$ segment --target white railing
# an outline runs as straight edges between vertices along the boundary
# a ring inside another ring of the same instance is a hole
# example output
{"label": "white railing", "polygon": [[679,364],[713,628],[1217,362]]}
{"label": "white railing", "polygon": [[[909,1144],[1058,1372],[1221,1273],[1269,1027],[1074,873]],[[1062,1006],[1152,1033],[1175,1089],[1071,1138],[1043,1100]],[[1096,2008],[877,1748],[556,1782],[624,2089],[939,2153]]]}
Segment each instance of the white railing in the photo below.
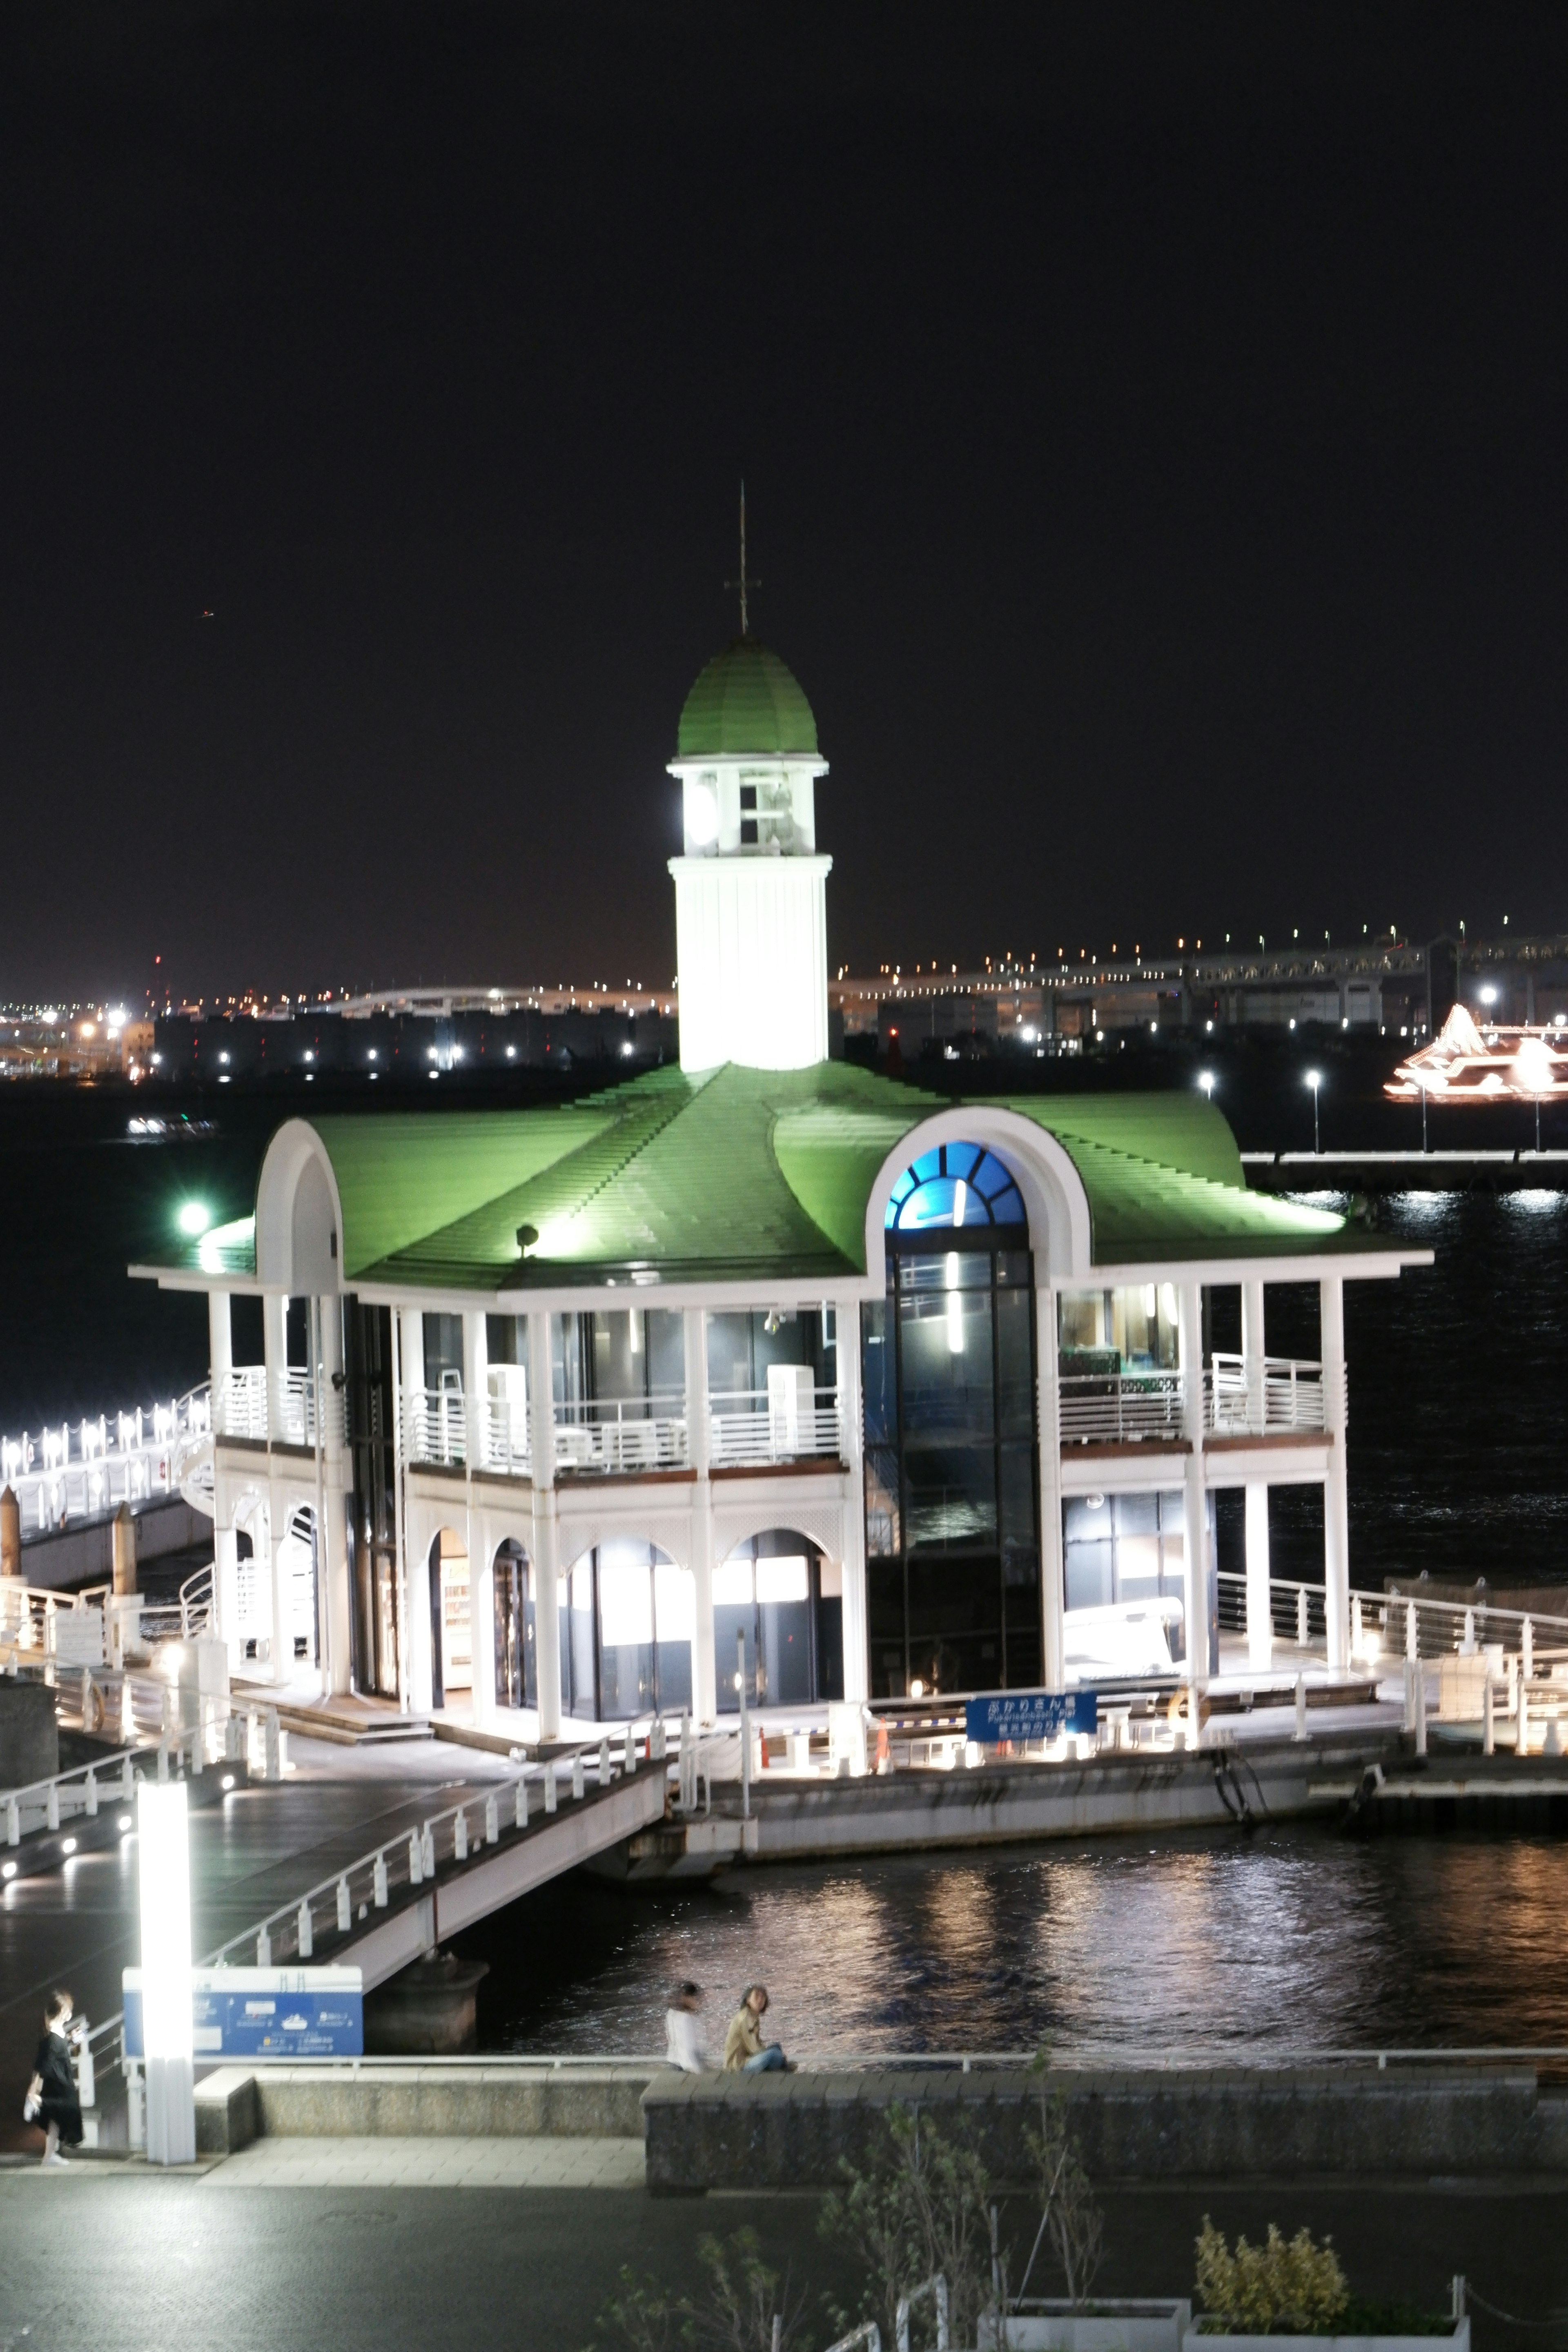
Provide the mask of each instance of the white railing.
{"label": "white railing", "polygon": [[411,1463],[458,1468],[467,1465],[468,1451],[467,1402],[459,1390],[444,1388],[439,1390],[417,1389],[405,1391],[402,1409],[402,1430],[405,1456]]}
{"label": "white railing", "polygon": [[310,1370],[299,1367],[273,1372],[269,1381],[266,1366],[234,1367],[225,1377],[214,1408],[213,1424],[219,1438],[315,1449],[320,1419],[322,1437],[332,1442],[342,1437],[343,1423],[342,1395],[327,1385],[323,1410],[318,1414],[317,1381]]}
{"label": "white railing", "polygon": [[1059,1381],[1058,1423],[1062,1444],[1175,1441],[1183,1435],[1182,1379],[1178,1371],[1152,1370],[1134,1372],[1064,1375]]}
{"label": "white railing", "polygon": [[192,1442],[203,1439],[210,1426],[208,1389],[205,1383],[168,1403],[43,1429],[16,1438],[0,1438],[0,1484],[9,1484],[17,1496],[23,1533],[54,1528],[64,1519],[113,1510],[122,1502],[133,1503],[179,1492],[182,1462]]}
{"label": "white railing", "polygon": [[528,1407],[489,1396],[481,1404],[482,1427],[481,1439],[483,1462],[489,1470],[504,1475],[527,1476],[531,1473],[531,1441]]}
{"label": "white railing", "polygon": [[1205,1377],[1205,1429],[1215,1434],[1267,1434],[1321,1431],[1325,1426],[1325,1393],[1321,1364],[1315,1361],[1271,1357],[1250,1368],[1241,1355],[1215,1351]]}
{"label": "white railing", "polygon": [[688,1460],[688,1435],[684,1392],[676,1390],[631,1400],[600,1400],[554,1407],[555,1465],[559,1471],[632,1474],[685,1466]]}
{"label": "white railing", "polygon": [[710,1459],[717,1467],[778,1464],[796,1458],[843,1457],[843,1438],[839,1400],[836,1389],[789,1389],[784,1391],[763,1390],[717,1393],[710,1398]]}

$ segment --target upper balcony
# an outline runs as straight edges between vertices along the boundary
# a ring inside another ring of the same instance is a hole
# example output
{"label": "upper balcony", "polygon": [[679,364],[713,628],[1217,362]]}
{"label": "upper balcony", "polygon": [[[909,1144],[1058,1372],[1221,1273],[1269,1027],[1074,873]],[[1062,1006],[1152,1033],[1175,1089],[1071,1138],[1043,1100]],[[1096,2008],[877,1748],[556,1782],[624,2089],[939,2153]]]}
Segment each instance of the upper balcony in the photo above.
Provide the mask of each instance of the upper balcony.
{"label": "upper balcony", "polygon": [[334,1444],[342,1440],[344,1423],[342,1393],[325,1382],[323,1409],[318,1413],[317,1383],[309,1370],[294,1367],[273,1372],[270,1381],[265,1365],[234,1367],[214,1391],[212,1412],[213,1431],[218,1439],[314,1450],[318,1442],[318,1421],[321,1439]]}
{"label": "upper balcony", "polygon": [[[1216,1351],[1203,1374],[1204,1432],[1206,1436],[1258,1438],[1288,1434],[1320,1435],[1326,1428],[1324,1384],[1321,1362],[1268,1356],[1249,1367],[1242,1356]],[[1063,1445],[1139,1443],[1174,1444],[1185,1438],[1181,1371],[1153,1369],[1063,1375],[1059,1382],[1058,1426]]]}
{"label": "upper balcony", "polygon": [[[554,1403],[552,1413],[555,1475],[565,1479],[577,1475],[639,1476],[691,1466],[685,1392],[670,1391],[628,1399]],[[714,1394],[710,1401],[710,1463],[714,1469],[763,1468],[801,1461],[842,1459],[843,1433],[837,1391],[814,1388],[803,1381],[772,1381],[768,1389]],[[410,1391],[405,1398],[402,1424],[405,1456],[411,1465],[468,1467],[470,1421],[460,1389]],[[480,1403],[475,1466],[488,1474],[525,1477],[532,1475],[531,1435],[527,1409],[489,1397]]]}

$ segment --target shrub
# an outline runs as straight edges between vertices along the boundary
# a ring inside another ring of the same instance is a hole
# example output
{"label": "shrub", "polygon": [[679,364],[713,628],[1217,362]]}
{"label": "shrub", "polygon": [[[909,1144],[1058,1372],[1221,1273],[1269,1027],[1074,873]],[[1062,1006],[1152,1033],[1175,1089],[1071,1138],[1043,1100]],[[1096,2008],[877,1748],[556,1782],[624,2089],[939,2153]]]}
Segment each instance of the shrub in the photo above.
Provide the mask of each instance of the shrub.
{"label": "shrub", "polygon": [[[844,2186],[826,2198],[819,2221],[824,2235],[837,2239],[861,2258],[868,2273],[862,2316],[878,2320],[885,2345],[895,2341],[897,2304],[937,2273],[945,2277],[949,2292],[952,2339],[956,2345],[974,2342],[981,2315],[992,2302],[989,2210],[992,2192],[984,2168],[973,2149],[945,2137],[930,2119],[894,2105],[888,2114],[888,2141],[868,2169],[840,2164]],[[917,2330],[930,2327],[930,2309],[911,2315]]]}
{"label": "shrub", "polygon": [[1271,2223],[1264,2245],[1256,2247],[1238,2236],[1234,2253],[1206,2214],[1196,2245],[1196,2294],[1203,2310],[1237,2334],[1262,2334],[1276,2330],[1331,2334],[1347,2308],[1350,2291],[1330,2238],[1318,2246],[1305,2227],[1289,2242]]}

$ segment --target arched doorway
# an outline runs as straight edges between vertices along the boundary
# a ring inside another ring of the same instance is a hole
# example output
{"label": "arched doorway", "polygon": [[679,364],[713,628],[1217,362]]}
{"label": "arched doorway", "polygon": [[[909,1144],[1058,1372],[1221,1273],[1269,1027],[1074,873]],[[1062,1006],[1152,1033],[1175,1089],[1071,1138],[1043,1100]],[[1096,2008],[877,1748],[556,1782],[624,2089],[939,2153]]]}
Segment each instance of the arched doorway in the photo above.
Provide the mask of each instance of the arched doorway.
{"label": "arched doorway", "polygon": [[658,1548],[642,1538],[609,1538],[576,1560],[561,1583],[562,1712],[579,1718],[618,1722],[653,1712],[674,1713],[691,1706],[696,1621],[695,1579]]}
{"label": "arched doorway", "polygon": [[794,1528],[772,1528],[748,1538],[715,1568],[713,1584],[716,1704],[721,1713],[738,1712],[739,1643],[743,1643],[748,1703],[769,1706],[806,1706],[844,1696],[842,1571],[812,1539]]}
{"label": "arched doorway", "polygon": [[893,1182],[885,1212],[886,1296],[864,1318],[868,1637],[872,1696],[902,1696],[914,1684],[947,1693],[1034,1685],[1043,1671],[1033,1260],[1027,1215],[1017,1180],[994,1150],[955,1139],[920,1155]]}
{"label": "arched doorway", "polygon": [[470,1700],[473,1689],[472,1634],[469,1584],[470,1566],[465,1539],[450,1528],[443,1526],[431,1541],[428,1557],[431,1627],[431,1705],[437,1708],[452,1706],[454,1699]]}

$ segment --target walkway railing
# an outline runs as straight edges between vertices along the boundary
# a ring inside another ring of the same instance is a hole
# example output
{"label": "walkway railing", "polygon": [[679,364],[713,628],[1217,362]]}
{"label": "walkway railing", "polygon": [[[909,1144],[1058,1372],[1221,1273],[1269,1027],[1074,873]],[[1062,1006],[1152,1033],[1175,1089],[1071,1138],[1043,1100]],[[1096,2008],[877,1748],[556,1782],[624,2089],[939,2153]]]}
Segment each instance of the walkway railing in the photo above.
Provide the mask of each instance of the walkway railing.
{"label": "walkway railing", "polygon": [[205,1436],[210,1427],[208,1390],[205,1383],[169,1402],[74,1423],[66,1423],[14,1438],[0,1438],[0,1484],[10,1484],[18,1497],[23,1534],[58,1527],[63,1518],[100,1513],[180,1490],[180,1460],[184,1446]]}
{"label": "walkway railing", "polygon": [[686,1466],[689,1456],[685,1395],[681,1391],[656,1391],[646,1399],[586,1401],[554,1407],[556,1466],[559,1471],[634,1473]]}
{"label": "walkway railing", "polygon": [[1205,1430],[1216,1434],[1267,1434],[1321,1431],[1326,1425],[1322,1365],[1311,1360],[1268,1357],[1250,1371],[1243,1356],[1215,1351],[1205,1377]]}

